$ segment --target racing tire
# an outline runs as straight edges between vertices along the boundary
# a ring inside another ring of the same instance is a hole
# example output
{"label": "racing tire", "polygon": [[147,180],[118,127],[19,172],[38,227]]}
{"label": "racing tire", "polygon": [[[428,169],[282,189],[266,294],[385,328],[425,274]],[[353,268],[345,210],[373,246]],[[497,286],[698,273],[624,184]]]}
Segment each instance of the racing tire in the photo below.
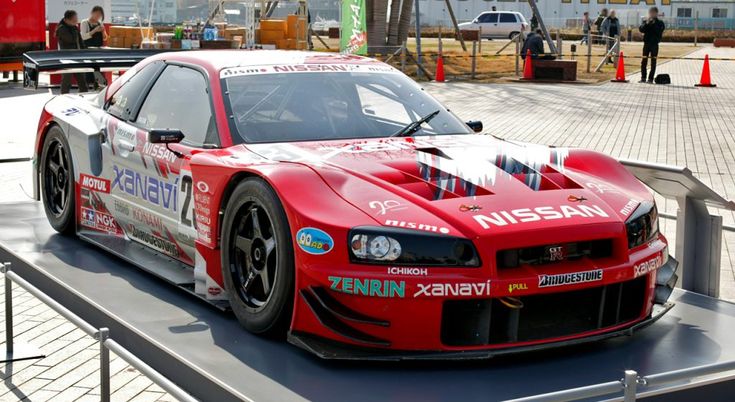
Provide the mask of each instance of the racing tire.
{"label": "racing tire", "polygon": [[288,329],[293,309],[294,279],[295,275],[293,247],[287,217],[278,197],[271,187],[259,178],[248,178],[239,183],[229,198],[222,222],[222,232],[221,255],[224,286],[232,309],[241,325],[250,332],[283,339]]}
{"label": "racing tire", "polygon": [[52,126],[47,133],[43,144],[40,165],[40,184],[44,209],[49,222],[54,229],[61,234],[70,235],[74,234],[76,228],[75,223],[76,211],[75,198],[75,178],[72,158],[69,145],[62,129],[57,126]]}

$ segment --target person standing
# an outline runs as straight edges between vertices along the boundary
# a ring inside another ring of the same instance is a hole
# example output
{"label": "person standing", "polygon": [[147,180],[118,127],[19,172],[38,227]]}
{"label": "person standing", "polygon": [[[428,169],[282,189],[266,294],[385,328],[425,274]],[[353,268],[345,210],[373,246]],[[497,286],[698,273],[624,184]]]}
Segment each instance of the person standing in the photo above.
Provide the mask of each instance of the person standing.
{"label": "person standing", "polygon": [[[606,42],[607,44],[606,48],[609,53],[615,43],[615,39],[620,33],[620,25],[619,21],[616,16],[616,10],[610,10],[608,17],[602,22],[601,27],[602,33],[605,37]],[[612,59],[608,57],[607,63],[612,63]]]}
{"label": "person standing", "polygon": [[[91,11],[89,18],[82,21],[80,25],[80,33],[86,48],[99,48],[103,46],[108,37],[103,24],[104,16],[104,9],[100,6],[94,6]],[[86,76],[87,81],[93,83],[95,90],[99,89],[100,85],[105,86],[106,84],[106,80],[103,74],[96,70],[94,73],[87,73]]]}
{"label": "person standing", "polygon": [[583,30],[583,36],[580,42],[580,44],[588,42],[588,38],[590,33],[592,23],[588,12],[584,11],[582,20]]}
{"label": "person standing", "polygon": [[664,22],[658,19],[658,11],[657,7],[650,7],[649,12],[648,19],[644,20],[638,30],[644,34],[643,41],[644,41],[641,64],[641,83],[646,82],[647,62],[649,57],[651,57],[651,69],[648,78],[648,83],[653,83],[654,81],[657,63],[657,58],[659,50],[659,44],[661,41],[665,26]]}
{"label": "person standing", "polygon": [[[77,12],[73,10],[66,10],[63,18],[59,23],[55,32],[59,49],[64,50],[76,50],[83,49],[85,46],[79,30],[77,26],[78,22]],[[67,73],[62,75],[61,82],[61,94],[69,93],[71,86],[71,81],[73,75],[76,80],[80,93],[88,91],[85,78],[84,73]]]}
{"label": "person standing", "polygon": [[596,28],[597,33],[600,34],[602,33],[601,26],[601,25],[605,19],[608,15],[608,10],[607,8],[603,8],[598,15],[594,24]]}

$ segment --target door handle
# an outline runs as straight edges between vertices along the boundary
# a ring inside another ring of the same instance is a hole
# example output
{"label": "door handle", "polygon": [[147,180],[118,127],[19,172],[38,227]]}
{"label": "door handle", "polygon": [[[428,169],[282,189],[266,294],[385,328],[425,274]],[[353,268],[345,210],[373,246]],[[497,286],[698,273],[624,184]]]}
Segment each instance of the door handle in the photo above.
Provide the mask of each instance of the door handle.
{"label": "door handle", "polygon": [[135,146],[132,144],[126,141],[122,140],[120,140],[118,144],[119,147],[124,150],[131,152],[135,150]]}

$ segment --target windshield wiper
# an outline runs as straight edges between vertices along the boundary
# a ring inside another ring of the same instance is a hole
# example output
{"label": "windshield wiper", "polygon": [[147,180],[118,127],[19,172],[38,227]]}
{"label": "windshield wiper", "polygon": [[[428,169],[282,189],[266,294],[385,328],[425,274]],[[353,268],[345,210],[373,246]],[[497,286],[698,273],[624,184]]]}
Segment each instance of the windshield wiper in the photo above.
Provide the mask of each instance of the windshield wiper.
{"label": "windshield wiper", "polygon": [[420,129],[422,124],[427,123],[433,119],[437,115],[442,111],[439,109],[430,113],[418,120],[410,123],[406,126],[389,137],[408,137],[414,134]]}

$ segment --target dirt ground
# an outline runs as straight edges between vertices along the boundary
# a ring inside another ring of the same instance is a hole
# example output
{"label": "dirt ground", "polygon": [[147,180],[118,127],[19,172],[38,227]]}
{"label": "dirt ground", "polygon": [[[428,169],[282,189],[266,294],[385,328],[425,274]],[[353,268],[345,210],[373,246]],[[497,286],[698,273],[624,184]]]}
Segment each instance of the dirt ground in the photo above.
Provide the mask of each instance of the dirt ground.
{"label": "dirt ground", "polygon": [[[506,77],[515,77],[515,44],[507,40],[482,40],[478,47],[476,66],[476,81],[481,82],[494,82],[501,81]],[[573,58],[578,61],[577,79],[592,82],[606,81],[615,77],[615,69],[612,64],[604,64],[598,73],[594,71],[601,62],[606,49],[603,45],[593,45],[591,51],[592,55],[588,74],[587,51],[587,45],[580,45],[578,41],[563,41],[563,59]],[[452,39],[443,39],[442,44],[446,79],[461,80],[470,80],[472,60],[471,56],[472,48],[471,42],[467,42],[467,52],[463,51],[459,41]],[[622,42],[621,49],[624,55],[626,75],[640,70],[642,42]],[[436,55],[438,54],[439,42],[438,38],[422,38],[423,66],[433,75],[436,70]],[[693,44],[681,43],[662,43],[659,51],[660,63],[666,62],[666,58],[683,56],[697,49]],[[409,58],[405,65],[405,73],[415,76],[417,68]],[[338,40],[323,38],[332,51],[338,51]],[[400,56],[391,57],[390,63],[396,67],[401,69]],[[412,53],[416,51],[415,41],[412,37],[407,46]],[[322,43],[315,39],[315,50],[328,50]],[[375,57],[385,61],[391,55],[375,55]],[[519,59],[519,69],[522,74],[523,62]],[[576,53],[571,55],[572,45],[576,45]],[[506,45],[505,49],[498,54],[495,53]]]}

